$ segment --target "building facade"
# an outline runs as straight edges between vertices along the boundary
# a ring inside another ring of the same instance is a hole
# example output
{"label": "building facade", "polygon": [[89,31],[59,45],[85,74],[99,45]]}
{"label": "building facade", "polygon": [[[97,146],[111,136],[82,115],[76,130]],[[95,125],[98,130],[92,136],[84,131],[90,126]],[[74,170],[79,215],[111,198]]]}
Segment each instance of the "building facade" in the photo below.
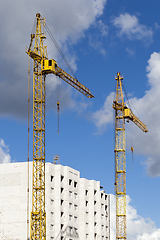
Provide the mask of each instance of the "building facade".
{"label": "building facade", "polygon": [[[84,240],[86,239],[91,240],[97,239],[102,240],[110,240],[110,196],[101,189],[99,181],[85,179],[80,177],[80,172],[72,168],[58,164],[46,163],[45,174],[46,172],[45,180],[46,188],[45,186],[46,206],[46,240]],[[27,194],[28,172],[28,163],[26,162],[19,163],[1,164],[0,173],[0,239],[11,240],[22,240],[27,239],[27,228],[30,224],[27,224]],[[29,162],[29,170],[30,188],[29,201],[29,211],[31,211],[32,187],[32,162]]]}

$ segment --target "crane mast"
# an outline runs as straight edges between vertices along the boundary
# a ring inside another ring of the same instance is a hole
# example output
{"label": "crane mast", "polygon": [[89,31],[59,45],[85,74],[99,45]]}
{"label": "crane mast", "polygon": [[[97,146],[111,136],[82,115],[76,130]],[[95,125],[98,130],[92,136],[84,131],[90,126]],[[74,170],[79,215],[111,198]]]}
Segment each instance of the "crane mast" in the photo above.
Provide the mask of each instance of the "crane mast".
{"label": "crane mast", "polygon": [[32,188],[32,207],[30,225],[30,240],[46,240],[46,223],[45,200],[45,101],[46,97],[45,88],[45,81],[46,75],[52,73],[56,75],[62,79],[82,93],[89,98],[94,98],[89,89],[87,88],[76,79],[69,75],[65,71],[58,67],[56,61],[53,59],[48,60],[47,51],[47,46],[44,45],[44,41],[46,37],[44,32],[45,24],[45,19],[38,12],[36,15],[36,29],[35,34],[31,34],[31,39],[29,47],[26,52],[33,60],[33,165]]}
{"label": "crane mast", "polygon": [[[36,14],[36,33],[31,35],[31,42],[29,48],[27,52],[29,56],[33,59],[33,166],[32,189],[32,207],[30,227],[30,240],[37,239],[41,239],[46,240],[46,223],[45,200],[45,76],[41,70],[41,61],[43,58],[47,58],[46,46],[44,46],[44,42],[45,36],[43,30],[45,23],[45,19],[40,16],[40,14]],[[35,39],[34,46],[32,50],[32,45],[33,39]]]}
{"label": "crane mast", "polygon": [[118,72],[117,77],[117,78],[114,78],[117,80],[116,95],[116,100],[114,104],[115,108],[115,151],[114,149],[115,155],[115,178],[116,204],[116,240],[121,239],[126,239],[126,164],[125,143],[125,120],[123,116],[124,110],[124,103],[122,87],[122,83],[123,77],[122,78]]}
{"label": "crane mast", "polygon": [[123,77],[121,76],[119,72],[118,71],[116,79],[115,80],[117,81],[116,86],[116,98],[114,102],[113,103],[113,107],[115,111],[115,150],[114,148],[115,156],[115,181],[116,203],[116,240],[125,240],[127,239],[126,218],[126,160],[125,139],[125,119],[133,121],[143,132],[148,132],[146,125],[141,122],[126,105],[124,101],[123,95],[122,84]]}

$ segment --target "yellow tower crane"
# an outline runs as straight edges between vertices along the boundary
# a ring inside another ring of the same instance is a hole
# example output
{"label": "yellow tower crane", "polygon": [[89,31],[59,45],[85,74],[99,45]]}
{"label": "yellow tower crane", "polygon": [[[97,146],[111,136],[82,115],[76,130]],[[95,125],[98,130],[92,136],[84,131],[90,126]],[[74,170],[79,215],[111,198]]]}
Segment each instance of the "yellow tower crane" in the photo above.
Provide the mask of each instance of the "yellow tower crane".
{"label": "yellow tower crane", "polygon": [[123,77],[121,76],[119,72],[118,71],[116,79],[115,80],[117,81],[116,90],[116,98],[114,102],[113,100],[113,108],[115,111],[115,151],[114,149],[115,155],[115,181],[116,203],[116,240],[127,240],[126,225],[126,162],[125,141],[125,119],[130,120],[136,124],[143,132],[148,132],[146,125],[143,124],[133,113],[130,108],[128,108],[125,102],[124,103],[122,84]]}
{"label": "yellow tower crane", "polygon": [[45,19],[38,12],[36,15],[36,30],[34,34],[31,34],[31,39],[29,47],[26,52],[33,60],[33,169],[32,192],[32,206],[30,228],[30,240],[46,240],[46,223],[45,200],[45,99],[46,95],[45,90],[45,79],[46,75],[52,73],[62,79],[89,98],[95,97],[91,94],[90,90],[80,83],[76,78],[71,76],[59,67],[54,59],[48,59],[47,52],[47,46],[44,46],[44,41],[46,38],[44,29],[49,30],[45,28]]}

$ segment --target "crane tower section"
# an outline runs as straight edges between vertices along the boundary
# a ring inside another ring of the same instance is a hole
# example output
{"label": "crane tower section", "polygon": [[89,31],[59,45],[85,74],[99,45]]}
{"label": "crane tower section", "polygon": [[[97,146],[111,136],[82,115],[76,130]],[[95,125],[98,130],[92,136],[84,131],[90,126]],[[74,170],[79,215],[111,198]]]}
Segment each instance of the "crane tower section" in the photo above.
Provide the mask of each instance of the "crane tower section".
{"label": "crane tower section", "polygon": [[116,79],[115,80],[117,81],[116,86],[116,98],[114,102],[113,103],[113,107],[115,111],[115,150],[114,148],[115,156],[115,181],[116,203],[116,240],[126,240],[127,238],[126,217],[126,161],[125,140],[125,119],[132,121],[135,124],[144,132],[148,132],[148,130],[146,126],[140,119],[135,116],[131,110],[127,106],[124,101],[123,93],[122,84],[123,77],[121,76],[119,72],[118,71]]}
{"label": "crane tower section", "polygon": [[78,80],[67,73],[59,67],[54,59],[48,59],[47,52],[47,46],[44,45],[44,41],[46,38],[44,30],[48,30],[45,25],[45,19],[38,12],[36,15],[36,29],[34,34],[31,34],[31,39],[29,47],[26,52],[33,60],[33,160],[32,195],[32,207],[30,227],[30,240],[46,240],[46,223],[45,200],[45,101],[46,97],[45,88],[45,78],[47,74],[53,74],[57,76],[69,84],[83,94],[89,98],[93,98],[94,97],[88,88],[81,84]]}
{"label": "crane tower section", "polygon": [[116,201],[116,239],[126,239],[126,164],[125,143],[125,120],[123,116],[124,116],[124,103],[122,87],[122,83],[123,77],[120,76],[120,73],[118,73],[116,78],[117,82],[116,94],[115,109],[115,162],[115,176],[116,182],[115,180]]}
{"label": "crane tower section", "polygon": [[[45,25],[45,20],[40,14],[36,14],[36,33],[31,35],[31,42],[27,53],[33,60],[33,164],[32,201],[32,207],[30,228],[30,232],[31,240],[36,239],[42,239],[42,240],[46,239],[46,224],[45,201],[45,76],[41,70],[41,63],[42,59],[46,59],[47,55],[46,46],[44,46],[45,35],[43,29]],[[33,48],[32,49],[32,44],[34,38],[35,40]]]}

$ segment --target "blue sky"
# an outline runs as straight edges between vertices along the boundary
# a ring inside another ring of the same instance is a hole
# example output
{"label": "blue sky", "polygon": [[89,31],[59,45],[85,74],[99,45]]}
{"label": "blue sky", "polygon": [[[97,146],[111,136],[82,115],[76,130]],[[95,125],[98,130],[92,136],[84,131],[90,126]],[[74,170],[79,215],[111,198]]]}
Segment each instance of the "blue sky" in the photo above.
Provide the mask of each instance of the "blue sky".
{"label": "blue sky", "polygon": [[[124,78],[123,82],[133,111],[147,126],[149,131],[146,135],[136,126],[131,123],[126,123],[127,188],[127,226],[128,240],[156,240],[160,237],[159,206],[160,190],[159,186],[160,168],[160,127],[159,123],[160,115],[159,107],[160,97],[160,23],[159,12],[160,4],[158,0],[151,1],[137,0],[132,1],[102,0],[79,0],[75,1],[67,0],[54,1],[48,0],[44,1],[32,0],[24,1],[16,0],[11,2],[1,1],[0,16],[1,43],[0,48],[0,124],[1,128],[0,135],[0,163],[27,161],[27,84],[28,58],[25,52],[25,47],[29,46],[30,36],[36,13],[40,12],[45,18],[48,26],[75,73],[78,80],[91,90],[95,97],[94,99],[88,99],[70,86],[52,76],[47,76],[46,83],[47,87],[46,112],[46,161],[52,162],[54,154],[59,154],[61,164],[70,166],[80,171],[83,178],[99,180],[107,193],[114,194],[114,112],[112,108],[116,81],[115,76],[120,71]],[[55,59],[60,67],[68,71],[64,63],[52,42],[47,35],[48,56]],[[57,114],[56,110],[57,92],[57,85],[60,85],[60,134],[57,134]],[[114,239],[115,216],[114,212],[115,202],[114,196],[112,194],[112,239]],[[32,119],[30,115],[30,160],[32,160]],[[131,144],[134,148],[133,161],[130,150]]]}

